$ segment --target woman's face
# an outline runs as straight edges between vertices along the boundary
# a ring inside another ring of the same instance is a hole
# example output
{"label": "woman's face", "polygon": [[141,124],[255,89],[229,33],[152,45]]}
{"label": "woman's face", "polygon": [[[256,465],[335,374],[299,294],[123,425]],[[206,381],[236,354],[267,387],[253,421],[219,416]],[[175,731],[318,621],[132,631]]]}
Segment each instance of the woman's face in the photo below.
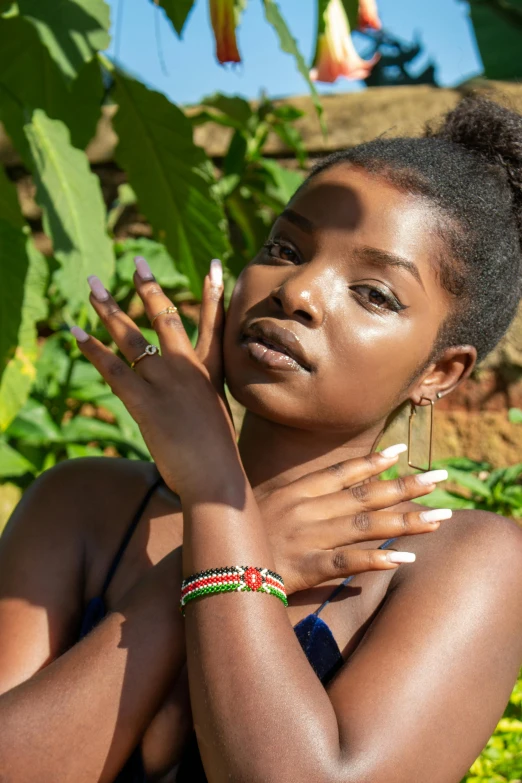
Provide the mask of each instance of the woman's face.
{"label": "woman's face", "polygon": [[232,395],[248,409],[265,418],[302,429],[357,433],[383,421],[408,395],[408,383],[429,356],[438,328],[448,311],[449,301],[437,278],[437,259],[444,250],[435,230],[436,211],[419,197],[405,194],[383,180],[349,164],[340,164],[312,178],[273,225],[267,244],[240,274],[228,309],[224,346],[226,379]]}

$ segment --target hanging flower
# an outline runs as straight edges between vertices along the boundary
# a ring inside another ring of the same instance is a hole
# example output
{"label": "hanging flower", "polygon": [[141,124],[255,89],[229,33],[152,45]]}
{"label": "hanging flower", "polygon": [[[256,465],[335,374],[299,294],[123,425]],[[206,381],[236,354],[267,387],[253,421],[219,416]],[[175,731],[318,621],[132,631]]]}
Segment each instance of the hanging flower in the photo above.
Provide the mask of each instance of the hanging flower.
{"label": "hanging flower", "polygon": [[235,31],[236,29],[236,0],[209,0],[210,4],[210,15],[216,43],[216,55],[218,60],[221,64],[229,62],[240,62],[241,58],[238,50]]}
{"label": "hanging flower", "polygon": [[382,24],[378,12],[376,0],[359,0],[358,23],[359,28],[371,28],[379,31],[382,27]]}
{"label": "hanging flower", "polygon": [[343,76],[349,79],[357,80],[367,78],[380,56],[377,52],[370,60],[363,60],[356,51],[351,37],[348,19],[341,0],[330,0],[324,15],[324,30],[320,31],[318,36],[316,53],[310,75],[312,80],[331,83],[336,81],[338,77]]}

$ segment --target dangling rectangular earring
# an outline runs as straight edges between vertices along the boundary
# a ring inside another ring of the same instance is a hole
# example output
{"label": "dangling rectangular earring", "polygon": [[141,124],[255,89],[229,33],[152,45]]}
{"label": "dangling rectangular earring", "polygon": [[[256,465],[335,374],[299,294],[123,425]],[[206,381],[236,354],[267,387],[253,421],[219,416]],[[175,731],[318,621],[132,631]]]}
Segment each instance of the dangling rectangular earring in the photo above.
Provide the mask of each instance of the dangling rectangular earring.
{"label": "dangling rectangular earring", "polygon": [[429,463],[427,468],[425,468],[412,464],[411,459],[411,449],[412,431],[413,419],[416,414],[416,405],[411,401],[411,412],[409,417],[408,438],[408,450],[407,452],[408,466],[421,471],[430,470],[432,463],[432,453],[433,431],[434,401],[428,398],[422,397],[421,400],[428,400],[431,406],[430,417],[429,457]]}

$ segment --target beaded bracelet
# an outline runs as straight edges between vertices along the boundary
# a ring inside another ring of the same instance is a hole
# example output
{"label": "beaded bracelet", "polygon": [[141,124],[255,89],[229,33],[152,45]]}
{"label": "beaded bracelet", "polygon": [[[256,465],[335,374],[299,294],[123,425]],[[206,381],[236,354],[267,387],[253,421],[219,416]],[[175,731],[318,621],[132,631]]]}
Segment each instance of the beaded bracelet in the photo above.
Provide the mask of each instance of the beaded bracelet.
{"label": "beaded bracelet", "polygon": [[185,605],[193,599],[210,594],[224,592],[239,592],[244,591],[265,592],[276,596],[288,607],[288,602],[282,577],[269,569],[249,566],[233,566],[206,570],[192,575],[182,582],[180,608],[183,614]]}

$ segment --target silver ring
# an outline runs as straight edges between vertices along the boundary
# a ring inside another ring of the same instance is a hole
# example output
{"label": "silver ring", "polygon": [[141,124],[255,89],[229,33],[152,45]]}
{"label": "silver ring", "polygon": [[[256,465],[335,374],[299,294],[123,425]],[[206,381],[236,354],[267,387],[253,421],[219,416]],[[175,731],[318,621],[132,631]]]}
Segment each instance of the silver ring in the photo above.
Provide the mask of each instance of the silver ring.
{"label": "silver ring", "polygon": [[145,349],[145,351],[134,360],[130,365],[131,369],[142,359],[147,356],[153,355],[159,352],[157,346],[150,344],[148,344]]}

